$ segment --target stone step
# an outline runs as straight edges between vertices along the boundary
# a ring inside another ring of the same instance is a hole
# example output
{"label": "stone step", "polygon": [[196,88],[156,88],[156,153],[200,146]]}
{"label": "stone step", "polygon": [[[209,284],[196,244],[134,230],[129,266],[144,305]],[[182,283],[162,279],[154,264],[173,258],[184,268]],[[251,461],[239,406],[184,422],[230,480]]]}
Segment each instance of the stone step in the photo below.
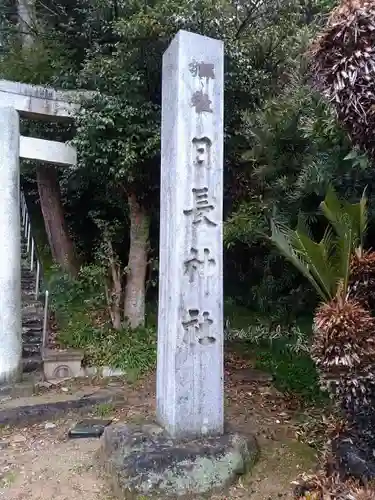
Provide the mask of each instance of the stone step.
{"label": "stone step", "polygon": [[38,324],[40,325],[27,326],[23,326],[22,324],[22,337],[36,337],[41,335],[43,331],[43,327],[42,324]]}
{"label": "stone step", "polygon": [[43,312],[43,306],[42,302],[35,300],[32,299],[27,302],[23,302],[21,305],[22,309],[22,314],[28,315],[29,314],[34,314],[38,315]]}
{"label": "stone step", "polygon": [[42,349],[42,343],[41,339],[38,339],[38,342],[23,342],[22,347],[22,357],[24,358],[33,357],[41,355]]}
{"label": "stone step", "polygon": [[33,307],[35,306],[30,307],[30,308],[26,306],[22,309],[21,308],[22,318],[29,319],[34,317],[35,319],[42,318],[44,309],[42,304],[41,304],[37,307]]}
{"label": "stone step", "polygon": [[40,322],[43,321],[43,310],[36,312],[23,312],[22,315],[22,322],[23,326],[31,326]]}
{"label": "stone step", "polygon": [[22,344],[25,345],[40,345],[42,342],[42,336],[41,334],[39,335],[22,335]]}
{"label": "stone step", "polygon": [[37,321],[22,322],[22,330],[25,332],[37,331],[43,327],[43,320],[41,319]]}
{"label": "stone step", "polygon": [[25,358],[34,358],[39,356],[40,358],[41,354],[41,342],[38,346],[38,344],[24,343],[22,347],[22,357]]}
{"label": "stone step", "polygon": [[22,325],[22,335],[30,336],[34,336],[39,335],[43,328],[41,321],[40,323],[32,325]]}
{"label": "stone step", "polygon": [[35,356],[31,357],[26,357],[22,359],[23,367],[23,372],[25,373],[29,373],[37,371],[41,371],[43,363],[42,360],[41,356],[37,357],[38,356]]}
{"label": "stone step", "polygon": [[36,302],[40,304],[41,308],[44,308],[45,298],[45,292],[43,289],[39,289],[39,293],[37,302],[35,299],[35,286],[30,289],[25,289],[23,290],[21,286],[22,302],[25,306],[25,307],[29,304],[33,304]]}
{"label": "stone step", "polygon": [[34,295],[30,296],[25,296],[23,303],[25,306],[29,304],[39,303],[43,305],[44,303],[44,294],[45,294],[44,290],[40,288],[39,291],[39,295],[37,300],[36,300]]}
{"label": "stone step", "polygon": [[21,278],[26,279],[35,279],[35,273],[26,268],[21,268]]}
{"label": "stone step", "polygon": [[33,331],[23,332],[22,337],[22,342],[24,343],[33,344],[37,344],[41,342],[42,340],[43,334],[42,329],[39,331]]}
{"label": "stone step", "polygon": [[22,353],[23,373],[41,372],[43,365],[41,353],[43,332],[44,304],[45,297],[42,290],[39,296],[39,300],[35,300],[36,272],[36,264],[31,272],[30,267],[30,252],[27,251],[27,241],[22,231],[21,238],[21,286],[22,308]]}
{"label": "stone step", "polygon": [[21,279],[21,289],[29,290],[31,289],[35,289],[36,283],[35,285],[35,280],[25,280]]}
{"label": "stone step", "polygon": [[42,326],[43,324],[43,314],[37,315],[33,314],[35,315],[28,314],[30,315],[22,315],[22,328],[38,328]]}
{"label": "stone step", "polygon": [[31,285],[35,286],[36,280],[37,279],[33,276],[25,276],[21,275],[21,284],[33,284]]}
{"label": "stone step", "polygon": [[33,271],[31,271],[29,267],[21,267],[21,275],[23,278],[27,278],[34,279],[36,275],[37,274]]}
{"label": "stone step", "polygon": [[32,345],[36,346],[42,343],[42,332],[37,333],[39,334],[22,335],[22,345]]}
{"label": "stone step", "polygon": [[28,271],[27,271],[22,272],[21,270],[21,281],[26,282],[33,282],[33,284],[36,280],[36,276]]}

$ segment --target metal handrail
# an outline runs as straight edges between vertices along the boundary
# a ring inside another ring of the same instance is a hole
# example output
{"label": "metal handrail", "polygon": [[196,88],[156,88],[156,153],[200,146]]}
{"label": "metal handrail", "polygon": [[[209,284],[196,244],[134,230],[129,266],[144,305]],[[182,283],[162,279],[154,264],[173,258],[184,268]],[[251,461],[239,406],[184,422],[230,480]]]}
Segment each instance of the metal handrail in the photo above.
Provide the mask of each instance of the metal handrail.
{"label": "metal handrail", "polygon": [[[27,253],[30,260],[30,271],[34,271],[34,263],[36,266],[36,281],[34,294],[35,300],[39,300],[41,272],[41,264],[36,248],[34,237],[32,235],[30,217],[27,208],[26,200],[23,192],[21,190],[20,194],[22,230],[25,238],[27,238]],[[43,333],[42,346],[44,349],[47,345],[47,333],[48,311],[49,294],[48,290],[45,290],[44,312],[43,321]]]}

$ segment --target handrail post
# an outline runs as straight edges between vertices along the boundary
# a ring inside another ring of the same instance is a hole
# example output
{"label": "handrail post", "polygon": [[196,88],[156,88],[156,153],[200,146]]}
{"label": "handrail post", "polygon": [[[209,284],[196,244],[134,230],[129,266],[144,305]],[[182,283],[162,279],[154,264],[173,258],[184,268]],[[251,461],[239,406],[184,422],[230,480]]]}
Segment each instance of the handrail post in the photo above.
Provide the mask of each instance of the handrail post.
{"label": "handrail post", "polygon": [[22,227],[24,226],[25,214],[25,208],[23,196],[21,191],[21,213]]}
{"label": "handrail post", "polygon": [[34,240],[35,239],[31,238],[31,246],[30,267],[30,271],[33,271],[34,261]]}
{"label": "handrail post", "polygon": [[36,267],[36,278],[35,295],[35,300],[38,300],[39,294],[39,289],[40,271],[40,264],[38,259],[37,258]]}
{"label": "handrail post", "polygon": [[24,232],[24,236],[27,237],[28,227],[29,220],[27,211],[25,217]]}
{"label": "handrail post", "polygon": [[29,252],[30,246],[31,231],[31,227],[30,220],[29,221],[28,227],[27,242],[27,252]]}
{"label": "handrail post", "polygon": [[45,292],[44,317],[43,328],[43,345],[42,343],[43,348],[46,348],[47,344],[47,330],[48,310],[48,299],[49,293],[47,289]]}

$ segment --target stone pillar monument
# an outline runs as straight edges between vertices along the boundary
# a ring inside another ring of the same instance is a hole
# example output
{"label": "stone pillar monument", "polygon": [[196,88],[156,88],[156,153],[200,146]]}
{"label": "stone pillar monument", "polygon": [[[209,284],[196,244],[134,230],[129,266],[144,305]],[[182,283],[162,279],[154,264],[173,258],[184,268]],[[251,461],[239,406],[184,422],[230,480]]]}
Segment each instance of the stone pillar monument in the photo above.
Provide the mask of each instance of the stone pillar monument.
{"label": "stone pillar monument", "polygon": [[14,108],[0,108],[0,233],[1,237],[0,254],[0,386],[16,381],[21,374],[21,335],[22,331],[21,324],[21,279],[20,275],[21,261],[20,231],[19,172],[19,118],[18,113]]}
{"label": "stone pillar monument", "polygon": [[157,378],[157,419],[172,437],[197,437],[223,433],[223,302],[222,241],[223,167],[223,45],[222,41],[180,30],[163,56],[162,97],[161,167],[159,300]]}
{"label": "stone pillar monument", "polygon": [[176,499],[176,497],[197,498],[227,486],[241,474],[247,472],[258,456],[258,447],[254,438],[223,433],[223,341],[222,234],[223,172],[223,42],[186,31],[179,31],[163,56],[162,91],[162,125],[159,296],[157,373],[157,418],[160,425],[145,424],[107,426],[102,439],[100,458],[103,468],[110,477],[111,486],[119,497]]}

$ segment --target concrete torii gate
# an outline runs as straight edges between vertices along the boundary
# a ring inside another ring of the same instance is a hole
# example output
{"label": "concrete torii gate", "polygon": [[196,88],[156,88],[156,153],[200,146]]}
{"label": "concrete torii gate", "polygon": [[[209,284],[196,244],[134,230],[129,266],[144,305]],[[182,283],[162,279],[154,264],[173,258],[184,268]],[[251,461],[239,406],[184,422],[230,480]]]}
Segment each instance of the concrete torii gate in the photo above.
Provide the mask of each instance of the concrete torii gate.
{"label": "concrete torii gate", "polygon": [[27,158],[62,165],[76,165],[76,150],[65,143],[20,136],[19,127],[19,117],[53,121],[71,121],[73,113],[79,109],[78,99],[83,93],[59,91],[49,88],[10,81],[0,80],[0,238],[1,242],[0,253],[0,385],[7,385],[18,380],[22,372],[21,358],[22,354],[21,297],[20,184],[19,158]]}

